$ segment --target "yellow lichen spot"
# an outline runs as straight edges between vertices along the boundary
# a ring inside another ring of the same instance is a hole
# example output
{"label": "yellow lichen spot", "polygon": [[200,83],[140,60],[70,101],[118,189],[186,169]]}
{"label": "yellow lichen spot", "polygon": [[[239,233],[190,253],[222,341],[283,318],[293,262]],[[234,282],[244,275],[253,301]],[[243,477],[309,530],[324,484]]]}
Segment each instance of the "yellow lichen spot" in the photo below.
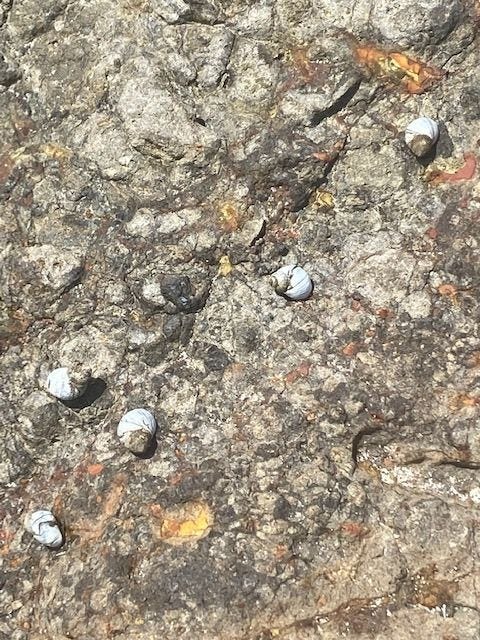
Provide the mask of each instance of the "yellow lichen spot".
{"label": "yellow lichen spot", "polygon": [[315,191],[313,198],[313,204],[319,208],[323,210],[328,210],[334,208],[334,200],[333,196],[330,192],[321,190],[320,189]]}
{"label": "yellow lichen spot", "polygon": [[60,146],[54,143],[47,143],[40,146],[40,152],[46,156],[57,160],[61,160],[68,159],[72,153],[70,149]]}
{"label": "yellow lichen spot", "polygon": [[230,261],[229,256],[225,255],[220,258],[219,263],[218,275],[224,277],[228,275],[232,272],[233,268],[233,266]]}
{"label": "yellow lichen spot", "polygon": [[155,528],[155,534],[165,542],[172,545],[180,545],[196,541],[208,535],[213,524],[214,518],[210,507],[205,503],[192,501],[167,510],[161,510],[155,515],[161,519],[160,529]]}
{"label": "yellow lichen spot", "polygon": [[25,154],[26,147],[19,147],[10,154],[10,159],[16,162],[18,160],[24,158],[29,158],[28,154]]}
{"label": "yellow lichen spot", "polygon": [[220,221],[223,227],[228,231],[234,231],[238,229],[241,223],[241,214],[238,209],[233,203],[229,202],[223,202],[219,207]]}
{"label": "yellow lichen spot", "polygon": [[269,110],[269,116],[272,120],[273,119],[277,116],[278,112],[278,107],[277,105],[273,105]]}

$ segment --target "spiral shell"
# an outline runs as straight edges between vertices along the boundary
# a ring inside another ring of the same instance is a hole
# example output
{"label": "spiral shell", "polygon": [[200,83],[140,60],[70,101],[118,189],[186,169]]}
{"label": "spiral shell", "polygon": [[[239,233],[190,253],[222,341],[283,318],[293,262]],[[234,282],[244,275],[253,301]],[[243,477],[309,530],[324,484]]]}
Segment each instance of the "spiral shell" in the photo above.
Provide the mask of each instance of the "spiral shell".
{"label": "spiral shell", "polygon": [[63,535],[53,514],[48,510],[38,510],[28,515],[25,521],[25,529],[34,536],[35,540],[44,545],[51,548],[59,548],[63,543]]}
{"label": "spiral shell", "polygon": [[156,420],[152,413],[145,409],[134,409],[124,414],[119,423],[117,429],[117,435],[124,446],[135,454],[142,454],[147,450],[155,434],[157,426]]}
{"label": "spiral shell", "polygon": [[313,288],[313,284],[311,279],[307,272],[301,267],[294,265],[286,265],[277,270],[270,278],[271,284],[279,295],[283,295],[292,300],[305,300],[311,295]]}
{"label": "spiral shell", "polygon": [[405,142],[414,155],[418,157],[422,157],[428,154],[438,140],[439,134],[439,128],[437,123],[429,117],[422,116],[412,121],[407,127],[405,133]]}
{"label": "spiral shell", "polygon": [[66,367],[62,367],[53,370],[48,376],[47,381],[47,389],[50,394],[63,401],[69,401],[77,398],[83,395],[87,387],[89,378],[89,373],[81,376],[73,376]]}

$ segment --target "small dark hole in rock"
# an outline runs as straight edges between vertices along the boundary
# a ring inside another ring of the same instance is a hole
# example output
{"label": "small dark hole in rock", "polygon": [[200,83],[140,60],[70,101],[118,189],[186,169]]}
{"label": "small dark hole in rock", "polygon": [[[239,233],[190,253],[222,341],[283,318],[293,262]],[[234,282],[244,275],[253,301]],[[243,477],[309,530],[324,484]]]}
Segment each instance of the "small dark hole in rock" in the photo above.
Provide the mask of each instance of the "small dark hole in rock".
{"label": "small dark hole in rock", "polygon": [[197,124],[199,124],[204,127],[206,127],[206,122],[203,118],[197,117],[195,117],[194,120]]}

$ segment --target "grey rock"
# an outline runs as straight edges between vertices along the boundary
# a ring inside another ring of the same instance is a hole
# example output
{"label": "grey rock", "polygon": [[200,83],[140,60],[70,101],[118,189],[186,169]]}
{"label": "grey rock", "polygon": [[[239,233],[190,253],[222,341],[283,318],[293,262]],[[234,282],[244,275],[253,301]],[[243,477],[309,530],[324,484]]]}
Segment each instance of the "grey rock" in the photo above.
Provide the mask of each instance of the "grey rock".
{"label": "grey rock", "polygon": [[462,4],[456,0],[422,0],[418,2],[413,2],[406,0],[402,0],[393,6],[386,0],[381,0],[371,4],[370,20],[375,29],[379,32],[384,39],[399,47],[422,46],[441,43],[457,25],[462,12]]}
{"label": "grey rock", "polygon": [[[478,427],[479,308],[478,189],[475,170],[480,115],[476,3],[442,0],[389,3],[369,0],[115,0],[66,1],[0,0],[0,237],[0,420],[1,548],[0,635],[10,638],[66,638],[282,640],[412,640],[418,637],[478,640],[476,516],[479,505],[480,437]],[[422,93],[408,95],[399,67],[365,69],[356,55],[358,45],[399,53],[446,73]],[[132,406],[149,406],[158,419],[157,446],[135,459],[119,447],[115,433],[119,418]],[[37,504],[50,505],[65,528],[66,544],[60,553],[46,554],[24,534],[19,522]],[[302,264],[316,284],[310,299],[297,305],[274,294],[267,278],[283,264]],[[59,366],[91,371],[92,379],[80,403],[60,403],[42,389],[49,371]],[[423,113],[440,122],[440,134],[434,155],[419,161],[404,146],[405,125]]]}

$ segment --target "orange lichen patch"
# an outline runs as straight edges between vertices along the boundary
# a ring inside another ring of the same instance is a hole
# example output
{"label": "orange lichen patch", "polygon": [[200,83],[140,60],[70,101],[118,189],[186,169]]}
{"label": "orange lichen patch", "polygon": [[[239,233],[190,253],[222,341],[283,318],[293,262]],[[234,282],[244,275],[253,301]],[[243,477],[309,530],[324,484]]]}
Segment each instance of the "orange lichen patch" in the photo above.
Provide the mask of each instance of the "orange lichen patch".
{"label": "orange lichen patch", "polygon": [[225,202],[220,204],[218,208],[220,223],[223,228],[227,231],[232,232],[238,229],[241,225],[243,221],[243,217],[237,206],[230,202]]}
{"label": "orange lichen patch", "polygon": [[455,411],[459,411],[465,408],[472,408],[476,407],[480,405],[480,397],[466,393],[459,393],[449,400],[449,406],[450,410]]}
{"label": "orange lichen patch", "polygon": [[87,465],[87,473],[92,476],[96,476],[100,474],[101,474],[104,469],[104,465],[100,463],[93,463],[95,464],[91,464]]}
{"label": "orange lichen patch", "polygon": [[301,378],[305,378],[309,375],[312,365],[312,363],[308,361],[302,361],[298,366],[284,376],[284,380],[286,384],[291,384]]}
{"label": "orange lichen patch", "polygon": [[444,183],[448,183],[471,180],[475,175],[477,163],[475,155],[471,152],[466,152],[464,155],[463,164],[458,163],[462,161],[455,160],[451,161],[444,161],[446,171],[439,168],[433,168],[426,177],[426,180],[431,184],[435,185]]}
{"label": "orange lichen patch", "polygon": [[228,275],[232,272],[233,268],[233,266],[230,261],[229,256],[225,255],[220,258],[219,263],[218,275],[224,277]]}
{"label": "orange lichen patch", "polygon": [[153,530],[155,535],[168,544],[175,545],[180,545],[197,541],[208,535],[214,522],[213,514],[209,506],[204,501],[191,501],[170,509],[164,509],[159,505],[150,505],[150,511],[154,518],[161,521],[158,527],[158,523],[154,523]]}
{"label": "orange lichen patch", "polygon": [[423,63],[401,52],[390,52],[371,45],[357,45],[356,50],[356,56],[359,63],[384,82],[398,86],[411,94],[419,94],[429,89],[432,84],[440,79],[444,75],[441,70]]}
{"label": "orange lichen patch", "polygon": [[369,533],[369,528],[361,522],[349,521],[344,521],[340,526],[341,532],[346,535],[356,538],[360,538],[363,537]]}
{"label": "orange lichen patch", "polygon": [[443,284],[438,287],[438,293],[443,297],[449,298],[452,303],[456,305],[458,304],[458,289],[455,285],[451,284]]}
{"label": "orange lichen patch", "polygon": [[361,347],[361,343],[355,342],[350,342],[342,348],[342,354],[346,356],[347,357],[353,357],[360,351]]}

